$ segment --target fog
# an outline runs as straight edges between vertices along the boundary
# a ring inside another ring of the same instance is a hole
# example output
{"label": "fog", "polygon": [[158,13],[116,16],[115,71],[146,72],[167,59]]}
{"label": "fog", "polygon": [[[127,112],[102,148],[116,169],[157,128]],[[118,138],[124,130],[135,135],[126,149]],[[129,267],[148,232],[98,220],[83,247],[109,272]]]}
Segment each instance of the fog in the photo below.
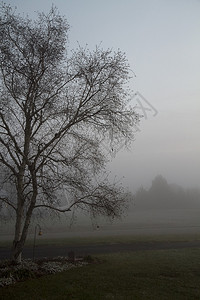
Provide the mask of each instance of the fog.
{"label": "fog", "polygon": [[[168,234],[195,234],[200,233],[200,189],[190,188],[190,189],[182,187],[176,184],[171,184],[161,175],[157,175],[152,181],[150,188],[146,189],[142,187],[134,194],[132,196],[129,202],[129,206],[127,210],[120,220],[111,221],[107,219],[100,217],[93,219],[88,216],[88,214],[75,214],[76,217],[70,228],[69,224],[70,220],[68,220],[68,229],[65,222],[65,230],[64,236],[91,236],[124,235],[141,236]],[[63,236],[62,232],[64,228],[63,224],[60,224],[59,229],[53,226],[51,230],[55,231],[54,236],[59,235]],[[67,221],[62,219],[61,223]]]}
{"label": "fog", "polygon": [[[69,222],[65,220],[40,222],[42,229],[42,236],[38,238],[42,241],[52,239],[60,239],[67,238],[71,239],[75,238],[102,237],[110,237],[108,236],[117,237],[130,237],[142,240],[148,237],[153,239],[159,236],[163,236],[170,235],[170,236],[199,235],[200,231],[200,222],[199,217],[200,213],[200,209],[193,209],[183,210],[179,209],[179,210],[156,210],[137,211],[130,213],[128,217],[120,221],[115,221],[111,223],[105,220],[96,220],[95,224],[100,224],[96,228],[89,218],[83,218],[79,216],[79,221],[71,227],[69,227]],[[11,221],[9,224],[1,224],[0,231],[0,241],[7,241],[12,242],[13,234],[13,225]],[[28,240],[33,240],[34,225],[31,225],[27,241]]]}
{"label": "fog", "polygon": [[[70,238],[104,237],[108,236],[117,237],[126,236],[138,239],[149,238],[155,238],[162,235],[180,236],[185,235],[196,235],[200,233],[200,190],[192,188],[188,189],[175,184],[169,184],[165,178],[161,175],[157,175],[152,181],[150,188],[141,187],[130,199],[128,208],[120,220],[111,220],[107,218],[100,217],[92,218],[90,214],[76,211],[73,215],[68,213],[57,218],[44,217],[40,218],[35,216],[32,224],[30,228],[28,239],[32,239],[35,227],[38,222],[42,228],[43,235],[40,240]],[[0,232],[0,241],[12,240],[14,224],[11,218],[5,223],[1,223]]]}
{"label": "fog", "polygon": [[[71,27],[69,35],[69,48],[75,48],[78,44],[87,45],[91,49],[100,44],[104,48],[120,49],[125,52],[130,65],[130,73],[134,76],[130,81],[130,87],[134,93],[139,92],[148,102],[139,99],[145,110],[146,116],[142,119],[140,127],[135,137],[135,141],[132,145],[130,153],[122,150],[111,161],[108,168],[120,178],[124,177],[123,181],[133,192],[142,185],[149,187],[153,178],[158,174],[162,174],[169,182],[179,184],[186,187],[193,186],[198,187],[200,175],[200,95],[199,81],[200,77],[200,37],[199,33],[200,23],[200,1],[196,0],[189,1],[185,0],[167,1],[149,0],[118,1],[120,0],[100,1],[81,0],[71,1],[54,0],[54,3],[66,17]],[[6,2],[16,6],[19,12],[29,13],[30,17],[34,17],[36,11],[48,11],[52,4],[51,0],[38,1],[6,0]],[[132,105],[137,106],[138,112],[145,114],[135,97],[132,101]],[[153,107],[158,113],[154,115]]]}
{"label": "fog", "polygon": [[[136,129],[135,140],[128,152],[123,149],[113,157],[109,157],[110,161],[108,165],[112,179],[116,175],[134,195],[141,186],[147,190],[151,188],[152,181],[158,174],[162,174],[169,184],[179,184],[183,189],[194,188],[200,188],[199,182],[200,174],[200,92],[199,84],[200,74],[200,36],[199,32],[200,24],[200,0],[178,0],[174,1],[142,0],[125,1],[113,0],[94,1],[86,0],[67,1],[55,0],[54,3],[62,14],[66,16],[71,27],[69,36],[70,48],[77,47],[77,41],[82,45],[87,44],[90,49],[100,44],[104,48],[120,49],[126,53],[133,75],[129,85],[134,93],[139,92],[147,101],[139,97],[139,103],[136,97],[132,98],[132,103],[141,114],[147,114],[141,121],[140,127]],[[107,220],[100,218],[92,222],[88,215],[78,214],[77,220],[70,229],[70,217],[63,218],[59,221],[47,221],[43,223],[44,239],[50,236],[50,232],[54,232],[52,236],[76,236],[119,234],[134,234],[138,235],[189,232],[200,233],[200,203],[193,204],[188,197],[187,205],[182,203],[169,207],[164,204],[157,207],[149,205],[141,207],[137,203],[122,220],[111,223]],[[33,17],[35,11],[48,11],[52,4],[51,0],[38,1],[8,0],[4,1],[18,7],[18,11],[26,13]],[[1,237],[13,230],[7,224],[0,227]],[[161,203],[162,194],[156,203]]]}

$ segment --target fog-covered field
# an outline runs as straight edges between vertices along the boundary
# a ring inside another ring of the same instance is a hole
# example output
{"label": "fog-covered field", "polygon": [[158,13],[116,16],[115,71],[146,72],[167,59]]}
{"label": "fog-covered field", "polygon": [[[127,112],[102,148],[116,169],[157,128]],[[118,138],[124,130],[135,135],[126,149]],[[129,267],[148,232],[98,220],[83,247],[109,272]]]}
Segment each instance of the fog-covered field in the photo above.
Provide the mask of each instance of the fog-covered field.
{"label": "fog-covered field", "polygon": [[[100,218],[93,220],[91,220],[90,216],[84,215],[77,216],[76,222],[75,220],[70,227],[71,218],[66,218],[47,220],[38,220],[30,227],[29,238],[32,238],[34,232],[35,224],[40,224],[43,233],[41,237],[37,237],[43,240],[53,238],[57,239],[62,238],[84,237],[117,236],[135,236],[141,238],[150,235],[163,235],[170,234],[174,235],[183,234],[195,234],[200,235],[200,209],[186,209],[144,210],[135,210],[131,212],[125,217],[120,220],[116,220],[112,222],[108,220]],[[1,224],[0,231],[0,240],[12,240],[12,236],[14,228],[14,223],[11,221],[5,224]]]}

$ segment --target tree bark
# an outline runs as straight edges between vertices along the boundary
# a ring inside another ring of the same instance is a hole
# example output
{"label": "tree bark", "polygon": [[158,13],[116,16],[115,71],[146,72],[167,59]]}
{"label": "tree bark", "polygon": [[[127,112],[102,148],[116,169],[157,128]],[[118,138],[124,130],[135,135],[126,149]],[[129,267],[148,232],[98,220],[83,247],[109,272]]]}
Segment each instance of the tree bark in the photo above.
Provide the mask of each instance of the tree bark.
{"label": "tree bark", "polygon": [[[22,252],[27,236],[29,227],[31,220],[32,213],[34,208],[34,202],[35,204],[34,200],[29,207],[23,226],[23,230],[22,227],[22,217],[21,220],[18,216],[17,220],[19,220],[21,227],[19,227],[16,221],[16,226],[15,237],[13,242],[12,255],[12,260],[16,263],[21,263]],[[22,232],[21,230],[22,228]]]}
{"label": "tree bark", "polygon": [[33,181],[32,185],[33,187],[33,194],[30,200],[30,204],[24,218],[23,211],[24,202],[23,197],[20,197],[21,193],[20,192],[19,184],[18,186],[19,190],[18,191],[18,205],[16,218],[15,233],[14,242],[13,240],[12,257],[13,261],[17,263],[21,263],[21,260],[22,252],[27,236],[33,210],[35,206],[37,195],[37,182],[35,172],[34,170],[31,170],[31,173]]}

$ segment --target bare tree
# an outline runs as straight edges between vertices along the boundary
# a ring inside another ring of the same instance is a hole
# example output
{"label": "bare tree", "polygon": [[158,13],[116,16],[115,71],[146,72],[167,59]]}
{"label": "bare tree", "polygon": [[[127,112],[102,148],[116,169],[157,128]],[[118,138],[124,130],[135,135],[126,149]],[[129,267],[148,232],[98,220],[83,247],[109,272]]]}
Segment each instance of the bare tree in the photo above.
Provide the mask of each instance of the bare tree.
{"label": "bare tree", "polygon": [[[127,146],[133,139],[133,125],[138,122],[138,116],[133,109],[127,106],[130,96],[127,84],[129,80],[129,67],[125,55],[119,51],[114,53],[110,50],[102,50],[99,46],[93,51],[80,47],[74,51],[67,51],[66,45],[69,26],[64,17],[60,16],[56,9],[52,8],[48,14],[40,13],[35,21],[20,16],[8,6],[1,6],[0,25],[0,98],[0,165],[3,171],[2,189],[7,193],[0,197],[0,201],[11,207],[16,215],[15,233],[13,245],[13,259],[19,262],[34,209],[47,209],[63,212],[71,211],[72,207],[91,210],[95,214],[102,214],[113,217],[120,215],[126,202],[122,187],[117,184],[110,184],[106,178],[102,175],[107,161],[105,148],[101,145],[112,141],[112,150],[117,149],[118,144],[123,142]],[[61,207],[60,200],[65,196],[65,205]],[[12,194],[9,193],[9,186],[12,186]]]}

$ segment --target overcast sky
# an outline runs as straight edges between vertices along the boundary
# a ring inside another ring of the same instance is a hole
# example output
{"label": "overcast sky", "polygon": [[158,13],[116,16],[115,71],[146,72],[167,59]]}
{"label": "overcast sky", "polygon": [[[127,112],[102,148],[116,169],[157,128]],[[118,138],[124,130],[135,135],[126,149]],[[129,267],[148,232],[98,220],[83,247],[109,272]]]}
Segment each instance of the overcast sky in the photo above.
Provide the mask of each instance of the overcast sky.
{"label": "overcast sky", "polygon": [[162,174],[170,183],[174,182],[184,186],[191,186],[200,187],[200,0],[85,0],[15,0],[3,1],[17,7],[18,11],[28,13],[32,18],[35,11],[48,11],[53,3],[67,19],[71,27],[69,35],[70,47],[77,47],[77,40],[81,46],[87,44],[89,48],[94,49],[95,45],[101,44],[103,48],[119,49],[126,53],[131,68],[137,76],[131,80],[130,85],[134,92],[139,92],[147,101],[146,103],[141,97],[133,99],[132,104],[134,105],[139,103],[137,99],[149,110],[145,110],[146,116],[141,122],[140,131],[136,133],[136,138],[130,152],[119,152],[110,165],[111,170],[120,177],[126,177],[122,180],[133,190],[140,186],[149,187],[153,178],[158,174]]}

